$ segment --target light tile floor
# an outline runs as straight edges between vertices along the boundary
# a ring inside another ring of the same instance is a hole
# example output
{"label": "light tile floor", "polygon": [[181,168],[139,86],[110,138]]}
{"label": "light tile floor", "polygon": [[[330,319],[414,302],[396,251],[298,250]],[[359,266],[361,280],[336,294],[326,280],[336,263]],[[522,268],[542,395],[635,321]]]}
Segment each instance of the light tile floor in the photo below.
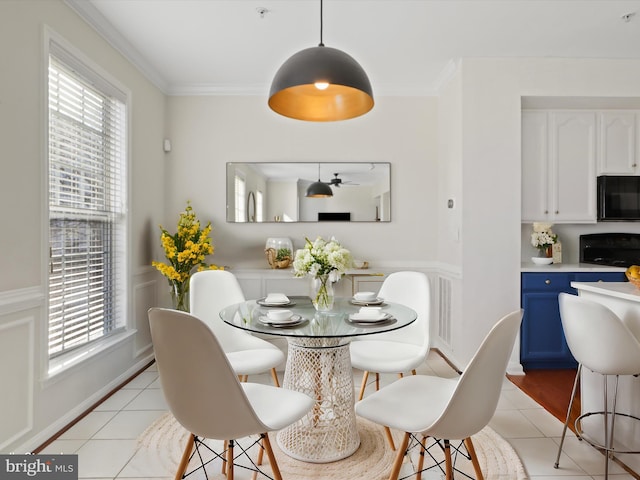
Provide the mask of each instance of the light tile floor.
{"label": "light tile floor", "polygon": [[[79,477],[95,479],[168,479],[150,461],[147,467],[139,459],[134,459],[138,446],[138,437],[152,423],[168,410],[160,386],[156,367],[152,365],[101,404],[47,447],[42,453],[77,453],[79,460]],[[563,424],[505,378],[498,408],[490,424],[492,428],[510,442],[521,458],[531,480],[600,480],[604,478],[604,460],[601,454],[584,442],[580,442],[572,435],[568,435],[559,470],[553,468]],[[437,352],[431,352],[428,359],[417,373],[450,377],[457,375]],[[634,479],[615,463],[611,463],[610,478],[614,480],[630,480]],[[270,375],[251,377],[251,381],[271,384]],[[360,385],[362,373],[354,370],[354,383],[357,390]],[[383,384],[396,380],[395,376],[384,376],[380,379]],[[371,385],[367,391],[373,391]]]}

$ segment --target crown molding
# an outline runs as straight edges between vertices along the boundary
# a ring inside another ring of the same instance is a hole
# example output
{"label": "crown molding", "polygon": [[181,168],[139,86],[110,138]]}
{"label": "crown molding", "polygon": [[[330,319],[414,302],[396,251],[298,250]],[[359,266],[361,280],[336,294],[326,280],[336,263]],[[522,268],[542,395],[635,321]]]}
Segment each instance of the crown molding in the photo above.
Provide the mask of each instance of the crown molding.
{"label": "crown molding", "polygon": [[[175,85],[168,87],[165,93],[170,96],[262,96],[266,97],[269,93],[270,85],[266,84],[249,84],[243,85],[235,84],[231,85],[213,84],[185,84],[183,85]],[[414,97],[437,96],[437,90],[424,85],[408,85],[374,85],[374,96],[387,97]]]}
{"label": "crown molding", "polygon": [[153,84],[166,94],[169,88],[167,81],[160,74],[107,20],[91,3],[85,0],[64,0],[65,3],[95,30],[115,49],[127,59]]}

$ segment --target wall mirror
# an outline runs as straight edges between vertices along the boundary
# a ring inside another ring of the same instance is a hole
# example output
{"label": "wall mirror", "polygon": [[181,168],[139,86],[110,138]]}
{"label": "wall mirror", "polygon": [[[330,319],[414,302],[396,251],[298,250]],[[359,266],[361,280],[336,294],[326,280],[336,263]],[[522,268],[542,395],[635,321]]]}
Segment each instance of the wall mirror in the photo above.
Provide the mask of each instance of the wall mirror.
{"label": "wall mirror", "polygon": [[[389,222],[391,209],[391,191],[390,162],[326,163],[261,162],[251,163],[229,162],[227,166],[227,222],[234,223],[259,222],[308,222],[331,221],[362,222]],[[307,189],[314,183],[319,181],[328,186],[332,196],[320,198],[307,198]]]}

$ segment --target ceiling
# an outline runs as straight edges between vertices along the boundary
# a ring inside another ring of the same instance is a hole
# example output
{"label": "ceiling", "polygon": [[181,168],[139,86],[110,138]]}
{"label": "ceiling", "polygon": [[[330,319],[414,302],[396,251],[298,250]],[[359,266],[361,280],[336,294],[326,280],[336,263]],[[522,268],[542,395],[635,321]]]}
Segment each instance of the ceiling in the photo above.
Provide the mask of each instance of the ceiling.
{"label": "ceiling", "polygon": [[[375,95],[432,95],[455,68],[458,60],[467,57],[529,57],[640,58],[640,0],[324,0],[323,40],[325,45],[343,50],[355,58],[368,73]],[[318,0],[65,0],[68,4],[143,71],[146,76],[168,95],[219,94],[267,95],[273,75],[286,59],[299,50],[318,45],[320,38],[320,9]]]}

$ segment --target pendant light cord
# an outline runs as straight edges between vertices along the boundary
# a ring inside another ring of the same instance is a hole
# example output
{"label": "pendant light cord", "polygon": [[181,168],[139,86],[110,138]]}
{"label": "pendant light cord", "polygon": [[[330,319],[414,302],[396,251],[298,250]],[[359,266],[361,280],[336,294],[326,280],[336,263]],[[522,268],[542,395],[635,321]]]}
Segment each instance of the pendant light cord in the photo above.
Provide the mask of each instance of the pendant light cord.
{"label": "pendant light cord", "polygon": [[323,38],[323,0],[320,0],[320,41],[319,45],[320,47],[324,47]]}

